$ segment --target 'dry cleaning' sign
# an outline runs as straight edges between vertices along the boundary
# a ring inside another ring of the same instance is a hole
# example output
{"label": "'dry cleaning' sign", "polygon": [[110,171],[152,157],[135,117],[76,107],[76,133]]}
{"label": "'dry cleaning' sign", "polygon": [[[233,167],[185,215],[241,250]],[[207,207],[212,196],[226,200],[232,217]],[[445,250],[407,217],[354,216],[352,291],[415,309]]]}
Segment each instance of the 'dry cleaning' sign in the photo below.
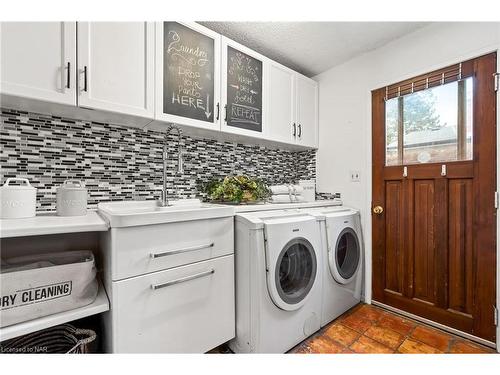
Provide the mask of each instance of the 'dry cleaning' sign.
{"label": "'dry cleaning' sign", "polygon": [[54,284],[39,286],[27,289],[15,291],[16,292],[8,292],[0,296],[0,310],[5,310],[25,305],[38,303],[58,298],[71,295],[72,287],[72,281],[65,281],[65,282]]}

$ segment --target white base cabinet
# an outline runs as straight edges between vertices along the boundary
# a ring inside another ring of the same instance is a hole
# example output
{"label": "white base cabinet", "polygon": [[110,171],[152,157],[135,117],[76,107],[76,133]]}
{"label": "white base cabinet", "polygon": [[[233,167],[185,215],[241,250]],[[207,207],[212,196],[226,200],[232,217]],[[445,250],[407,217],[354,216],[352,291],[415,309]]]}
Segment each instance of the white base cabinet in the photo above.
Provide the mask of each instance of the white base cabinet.
{"label": "white base cabinet", "polygon": [[233,216],[221,216],[205,219],[159,224],[114,228],[101,234],[101,246],[104,285],[110,300],[110,311],[104,314],[104,350],[109,353],[204,353],[234,338],[235,332],[234,238]]}
{"label": "white base cabinet", "polygon": [[113,321],[113,329],[111,341],[113,353],[203,353],[222,343],[226,342],[235,336],[234,272],[234,255],[226,256],[120,281],[113,283],[111,316]]}

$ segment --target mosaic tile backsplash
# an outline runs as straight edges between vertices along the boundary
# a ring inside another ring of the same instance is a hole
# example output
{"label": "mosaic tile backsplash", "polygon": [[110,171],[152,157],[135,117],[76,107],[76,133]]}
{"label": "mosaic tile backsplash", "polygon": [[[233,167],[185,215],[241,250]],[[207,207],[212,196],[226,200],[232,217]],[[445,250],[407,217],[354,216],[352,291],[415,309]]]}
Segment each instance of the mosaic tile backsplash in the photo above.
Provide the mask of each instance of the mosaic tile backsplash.
{"label": "mosaic tile backsplash", "polygon": [[[79,179],[84,181],[89,191],[89,207],[95,207],[98,201],[160,199],[162,187],[162,152],[164,136],[161,132],[31,113],[3,108],[1,112],[0,147],[0,160],[2,183],[9,177],[26,177],[37,189],[37,209],[41,211],[55,210],[56,190],[66,179]],[[231,174],[244,174],[260,178],[269,184],[280,184],[315,178],[315,150],[297,151],[266,148],[262,146],[241,144],[194,138],[184,135],[181,145],[184,161],[184,172],[181,176],[175,173],[177,166],[177,135],[169,136],[169,152],[172,156],[169,161],[168,180],[170,187],[175,180],[176,190],[169,189],[169,195],[184,198],[201,197],[200,187],[209,180]]]}

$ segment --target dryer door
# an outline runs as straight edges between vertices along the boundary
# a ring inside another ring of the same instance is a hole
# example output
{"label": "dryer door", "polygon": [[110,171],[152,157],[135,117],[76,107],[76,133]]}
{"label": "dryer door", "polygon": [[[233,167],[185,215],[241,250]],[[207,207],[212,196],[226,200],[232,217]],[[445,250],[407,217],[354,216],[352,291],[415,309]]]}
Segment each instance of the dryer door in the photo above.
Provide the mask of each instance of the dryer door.
{"label": "dryer door", "polygon": [[317,264],[316,255],[310,242],[303,238],[295,238],[286,244],[278,257],[277,264],[274,274],[275,284],[280,300],[296,308],[302,305],[301,302],[305,300],[315,281],[317,269]]}
{"label": "dryer door", "polygon": [[[271,235],[267,238],[266,245],[267,280],[269,295],[276,306],[284,310],[290,311],[299,309],[306,301],[316,280],[318,268],[318,252],[319,248],[315,239],[319,237],[319,226],[314,219],[308,222],[296,223],[298,225],[288,224],[281,226],[274,226],[273,231],[268,224],[267,228]],[[296,237],[290,235],[296,231]],[[285,239],[288,234],[289,241]]]}
{"label": "dryer door", "polygon": [[354,229],[350,227],[344,227],[338,234],[337,238],[332,238],[330,244],[331,247],[329,253],[329,268],[333,277],[338,283],[347,284],[355,277],[360,265],[361,259],[361,253],[360,240]]}

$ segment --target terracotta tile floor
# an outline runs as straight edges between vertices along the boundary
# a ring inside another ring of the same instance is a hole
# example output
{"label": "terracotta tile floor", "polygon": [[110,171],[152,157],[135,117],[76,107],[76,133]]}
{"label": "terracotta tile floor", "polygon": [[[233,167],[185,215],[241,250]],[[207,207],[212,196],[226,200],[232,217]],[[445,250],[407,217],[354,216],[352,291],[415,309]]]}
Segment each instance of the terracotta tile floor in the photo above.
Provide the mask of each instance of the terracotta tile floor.
{"label": "terracotta tile floor", "polygon": [[406,318],[367,304],[360,304],[337,319],[291,350],[289,353],[368,353],[374,354],[391,353],[495,353],[494,350]]}

